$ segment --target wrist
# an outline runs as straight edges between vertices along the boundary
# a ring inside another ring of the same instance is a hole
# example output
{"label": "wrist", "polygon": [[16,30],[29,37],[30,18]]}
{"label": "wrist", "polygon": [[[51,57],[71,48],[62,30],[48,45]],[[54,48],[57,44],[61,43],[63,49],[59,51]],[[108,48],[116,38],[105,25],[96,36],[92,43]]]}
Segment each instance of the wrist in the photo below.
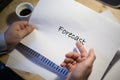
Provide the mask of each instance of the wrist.
{"label": "wrist", "polygon": [[82,75],[75,74],[77,75],[74,74],[72,75],[70,75],[72,76],[65,80],[88,80],[88,78],[89,76],[84,75],[80,74]]}
{"label": "wrist", "polygon": [[12,38],[10,38],[10,34],[7,33],[7,30],[4,34],[4,38],[6,43],[6,49],[9,51],[13,50],[12,49],[13,43],[11,42]]}
{"label": "wrist", "polygon": [[72,77],[74,76],[71,77],[68,79],[65,80],[88,80],[88,77]]}
{"label": "wrist", "polygon": [[81,78],[78,80],[88,80],[88,78]]}
{"label": "wrist", "polygon": [[5,37],[4,33],[0,33],[0,44],[1,42],[0,47],[0,52],[7,50],[7,45],[6,44]]}

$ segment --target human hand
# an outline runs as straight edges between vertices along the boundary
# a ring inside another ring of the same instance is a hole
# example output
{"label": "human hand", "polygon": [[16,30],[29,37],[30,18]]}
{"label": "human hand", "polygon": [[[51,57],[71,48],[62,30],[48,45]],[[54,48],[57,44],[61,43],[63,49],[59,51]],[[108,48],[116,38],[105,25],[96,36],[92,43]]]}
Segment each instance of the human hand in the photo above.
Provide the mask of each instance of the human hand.
{"label": "human hand", "polygon": [[16,21],[18,22],[14,22],[5,32],[5,38],[7,46],[7,49],[10,50],[14,49],[15,46],[26,36],[33,31],[35,27],[27,22],[28,21]]}
{"label": "human hand", "polygon": [[66,67],[67,68],[69,72],[66,80],[87,80],[92,70],[93,63],[96,58],[95,53],[94,55],[94,50],[92,49],[91,48],[87,54],[87,51],[86,50],[80,42],[77,42],[76,45],[80,52],[80,53],[75,52],[71,52],[67,54],[66,53],[66,58],[62,64],[61,65],[62,67]]}

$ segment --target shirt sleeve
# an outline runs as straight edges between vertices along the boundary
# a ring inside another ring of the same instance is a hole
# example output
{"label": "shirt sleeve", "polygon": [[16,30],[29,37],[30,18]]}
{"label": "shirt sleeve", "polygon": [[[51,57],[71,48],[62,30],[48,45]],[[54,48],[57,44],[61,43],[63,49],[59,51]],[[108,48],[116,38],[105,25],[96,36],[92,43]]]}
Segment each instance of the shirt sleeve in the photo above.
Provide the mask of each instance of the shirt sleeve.
{"label": "shirt sleeve", "polygon": [[0,54],[2,54],[6,52],[7,50],[7,48],[5,40],[4,33],[0,33]]}

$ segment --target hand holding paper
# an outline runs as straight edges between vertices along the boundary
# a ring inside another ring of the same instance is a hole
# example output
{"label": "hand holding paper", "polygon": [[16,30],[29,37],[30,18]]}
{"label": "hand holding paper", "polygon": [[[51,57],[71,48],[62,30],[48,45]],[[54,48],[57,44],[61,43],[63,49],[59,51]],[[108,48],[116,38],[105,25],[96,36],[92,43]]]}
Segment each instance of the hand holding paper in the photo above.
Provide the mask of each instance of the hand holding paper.
{"label": "hand holding paper", "polygon": [[8,50],[10,50],[14,49],[14,48],[22,39],[33,31],[35,27],[32,25],[31,25],[26,21],[18,21],[14,23],[6,30],[5,35],[5,37],[7,45]]}

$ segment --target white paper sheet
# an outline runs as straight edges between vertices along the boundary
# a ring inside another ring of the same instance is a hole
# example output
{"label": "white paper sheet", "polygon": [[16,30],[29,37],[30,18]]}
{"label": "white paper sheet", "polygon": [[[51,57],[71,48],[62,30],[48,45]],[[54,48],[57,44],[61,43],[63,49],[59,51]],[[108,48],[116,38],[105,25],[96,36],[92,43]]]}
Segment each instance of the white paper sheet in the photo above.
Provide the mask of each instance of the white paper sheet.
{"label": "white paper sheet", "polygon": [[112,21],[116,23],[120,24],[114,16],[110,10],[107,10],[103,12],[100,14]]}
{"label": "white paper sheet", "polygon": [[[65,36],[65,31],[72,32],[75,36],[79,36],[79,39],[85,40],[84,46],[85,46],[87,50],[92,46],[95,50],[97,58],[94,64],[93,71],[89,78],[89,80],[100,80],[103,74],[114,55],[120,46],[120,40],[119,36],[120,32],[120,25],[111,21],[111,20],[105,18],[99,14],[84,6],[74,1],[66,0],[40,0],[40,1],[36,7],[31,17],[30,23],[34,24],[36,25],[38,30],[36,30],[31,34],[25,38],[22,42],[31,48],[42,54],[57,64],[60,65],[64,59],[65,54],[71,51],[75,48],[75,44],[76,40],[74,40],[72,35],[72,38],[69,37],[67,33]],[[57,75],[52,73],[45,69],[34,64],[27,59],[18,52],[15,50],[9,55],[12,56],[17,62],[12,64],[9,60],[7,64],[8,66],[16,68],[35,73],[40,75],[47,80],[58,80]],[[60,26],[64,27],[64,30],[62,30],[58,31],[60,27]],[[17,67],[14,67],[15,64]],[[24,65],[23,67],[21,66]]]}

